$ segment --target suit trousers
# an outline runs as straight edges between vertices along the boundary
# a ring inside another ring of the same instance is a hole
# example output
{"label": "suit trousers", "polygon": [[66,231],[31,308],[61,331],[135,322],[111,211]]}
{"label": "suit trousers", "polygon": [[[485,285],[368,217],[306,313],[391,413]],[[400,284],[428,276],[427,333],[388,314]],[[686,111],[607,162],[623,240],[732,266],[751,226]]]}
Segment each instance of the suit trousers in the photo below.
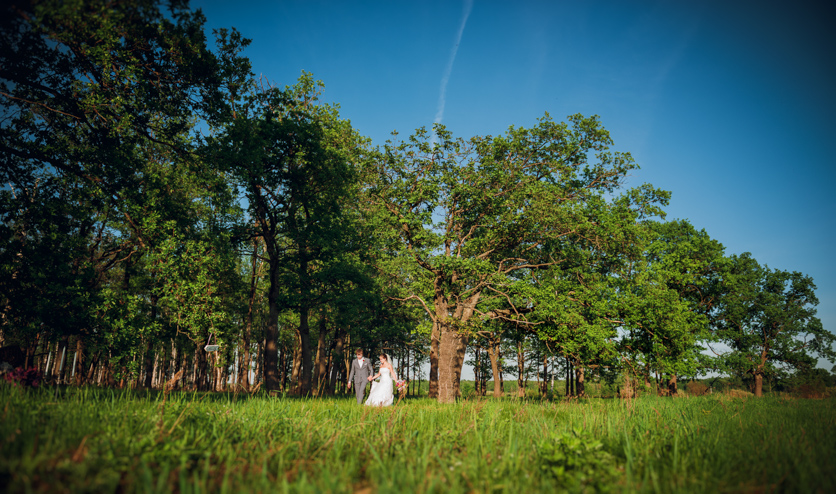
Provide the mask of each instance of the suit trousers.
{"label": "suit trousers", "polygon": [[365,393],[366,388],[369,383],[367,380],[363,379],[364,380],[355,380],[354,384],[357,401],[358,404],[362,404]]}

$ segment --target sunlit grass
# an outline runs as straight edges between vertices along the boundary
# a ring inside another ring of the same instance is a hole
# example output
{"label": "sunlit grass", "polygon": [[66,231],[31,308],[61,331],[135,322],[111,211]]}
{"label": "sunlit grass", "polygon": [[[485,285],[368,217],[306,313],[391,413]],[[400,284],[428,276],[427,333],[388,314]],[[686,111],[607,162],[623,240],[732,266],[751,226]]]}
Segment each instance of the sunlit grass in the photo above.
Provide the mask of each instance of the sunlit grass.
{"label": "sunlit grass", "polygon": [[[733,399],[720,396],[678,399],[646,397],[630,401],[599,399],[553,402],[481,399],[443,406],[426,399],[409,399],[394,407],[379,409],[357,406],[353,398],[302,399],[224,394],[172,393],[163,406],[162,394],[85,388],[24,390],[0,384],[0,486],[11,492],[358,492],[538,492],[600,488],[617,492],[836,492],[836,417],[833,400]],[[562,444],[574,461],[594,466],[592,454],[565,439],[579,436],[582,444],[600,443],[601,450],[613,467],[605,487],[580,478],[576,484],[558,475],[548,468],[544,453],[548,444]]]}

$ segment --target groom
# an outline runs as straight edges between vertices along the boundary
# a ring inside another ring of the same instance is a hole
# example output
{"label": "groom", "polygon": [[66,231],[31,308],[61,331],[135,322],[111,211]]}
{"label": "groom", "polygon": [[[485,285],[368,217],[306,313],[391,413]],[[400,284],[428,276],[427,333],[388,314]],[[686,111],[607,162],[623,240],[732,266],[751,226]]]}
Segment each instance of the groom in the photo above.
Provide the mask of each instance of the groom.
{"label": "groom", "polygon": [[363,357],[363,353],[361,349],[357,349],[355,353],[357,358],[352,361],[348,382],[348,389],[350,389],[353,381],[355,387],[355,391],[358,404],[362,404],[368,382],[368,378],[374,374],[371,362]]}

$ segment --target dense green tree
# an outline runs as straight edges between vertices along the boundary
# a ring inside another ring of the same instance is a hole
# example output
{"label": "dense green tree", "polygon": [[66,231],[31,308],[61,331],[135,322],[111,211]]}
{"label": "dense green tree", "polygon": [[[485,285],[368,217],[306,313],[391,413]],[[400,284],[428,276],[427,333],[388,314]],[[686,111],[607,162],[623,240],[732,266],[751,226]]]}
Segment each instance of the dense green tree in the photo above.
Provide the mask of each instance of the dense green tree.
{"label": "dense green tree", "polygon": [[759,264],[748,254],[730,256],[731,264],[723,279],[724,294],[721,301],[717,336],[732,350],[722,356],[726,369],[753,382],[753,389],[756,396],[762,396],[764,377],[773,374],[782,367],[801,369],[809,367],[813,356],[833,360],[836,356],[832,346],[836,337],[824,328],[815,313],[818,303],[812,278],[797,272],[774,270]]}
{"label": "dense green tree", "polygon": [[[612,140],[597,119],[576,115],[560,125],[546,116],[530,129],[513,127],[500,137],[475,137],[467,141],[453,138],[443,127],[435,127],[435,138],[422,129],[404,142],[386,144],[378,165],[378,179],[372,196],[385,215],[388,240],[403,243],[411,260],[423,269],[424,280],[415,286],[432,286],[430,295],[416,289],[409,297],[422,305],[433,322],[433,354],[437,359],[438,401],[447,403],[455,401],[469,332],[488,319],[514,320],[530,301],[515,300],[509,292],[527,272],[559,264],[561,260],[552,256],[554,243],[587,237],[605,245],[608,222],[606,194],[618,191],[626,174],[636,166],[629,154],[607,152]],[[650,209],[664,194],[648,186],[628,193],[624,200],[634,209]],[[484,304],[493,298],[511,301],[511,308],[483,310]]]}
{"label": "dense green tree", "polygon": [[[263,240],[268,266],[269,287],[268,300],[270,315],[267,323],[264,356],[264,371],[266,388],[279,389],[277,365],[278,318],[281,310],[292,309],[298,314],[301,351],[301,372],[297,392],[307,394],[311,392],[313,367],[310,325],[311,311],[332,299],[337,284],[347,281],[359,281],[359,274],[345,256],[362,248],[353,232],[350,215],[342,213],[355,179],[354,165],[365,142],[348,123],[340,118],[336,107],[319,102],[320,84],[304,73],[297,85],[285,88],[257,87],[253,77],[235,79],[227,83],[230,103],[226,110],[226,121],[218,121],[217,134],[209,139],[211,159],[230,174],[243,193],[254,228],[250,232]],[[238,56],[234,46],[238,41],[229,37],[229,47],[221,51],[233,59]]]}
{"label": "dense green tree", "polygon": [[[184,243],[194,241],[195,230],[208,231],[212,221],[197,202],[229,203],[223,180],[194,158],[194,123],[216,103],[222,63],[207,47],[202,14],[189,10],[186,2],[139,0],[115,3],[95,0],[67,2],[36,1],[4,2],[0,19],[0,101],[3,117],[0,127],[0,176],[5,186],[0,192],[0,218],[9,235],[1,238],[2,269],[16,274],[16,282],[2,286],[3,332],[33,349],[37,342],[74,336],[80,350],[83,342],[90,342],[90,350],[120,359],[119,354],[135,355],[141,345],[150,350],[161,326],[160,279],[145,256],[175,247],[165,243],[173,230]],[[37,279],[52,280],[51,284],[38,283]],[[145,368],[150,353],[144,352]]]}
{"label": "dense green tree", "polygon": [[694,376],[704,369],[707,362],[705,342],[711,338],[711,322],[720,294],[720,282],[725,264],[722,245],[709,237],[705,231],[698,231],[685,220],[666,222],[649,221],[643,225],[645,239],[639,257],[631,260],[629,272],[625,272],[622,278],[625,282],[620,295],[625,332],[620,345],[636,367],[634,371],[647,377],[653,372],[666,376],[668,393],[677,393],[677,376]]}

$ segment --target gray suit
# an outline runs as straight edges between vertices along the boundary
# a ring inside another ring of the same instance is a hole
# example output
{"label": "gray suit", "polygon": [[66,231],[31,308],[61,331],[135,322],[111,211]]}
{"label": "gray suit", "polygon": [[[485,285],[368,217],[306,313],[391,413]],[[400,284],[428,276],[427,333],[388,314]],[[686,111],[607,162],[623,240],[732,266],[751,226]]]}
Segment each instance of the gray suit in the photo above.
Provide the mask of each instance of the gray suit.
{"label": "gray suit", "polygon": [[374,375],[371,359],[365,359],[362,368],[358,359],[354,359],[350,367],[349,382],[354,384],[357,401],[358,404],[362,404],[365,393],[366,386],[368,385],[368,377]]}

